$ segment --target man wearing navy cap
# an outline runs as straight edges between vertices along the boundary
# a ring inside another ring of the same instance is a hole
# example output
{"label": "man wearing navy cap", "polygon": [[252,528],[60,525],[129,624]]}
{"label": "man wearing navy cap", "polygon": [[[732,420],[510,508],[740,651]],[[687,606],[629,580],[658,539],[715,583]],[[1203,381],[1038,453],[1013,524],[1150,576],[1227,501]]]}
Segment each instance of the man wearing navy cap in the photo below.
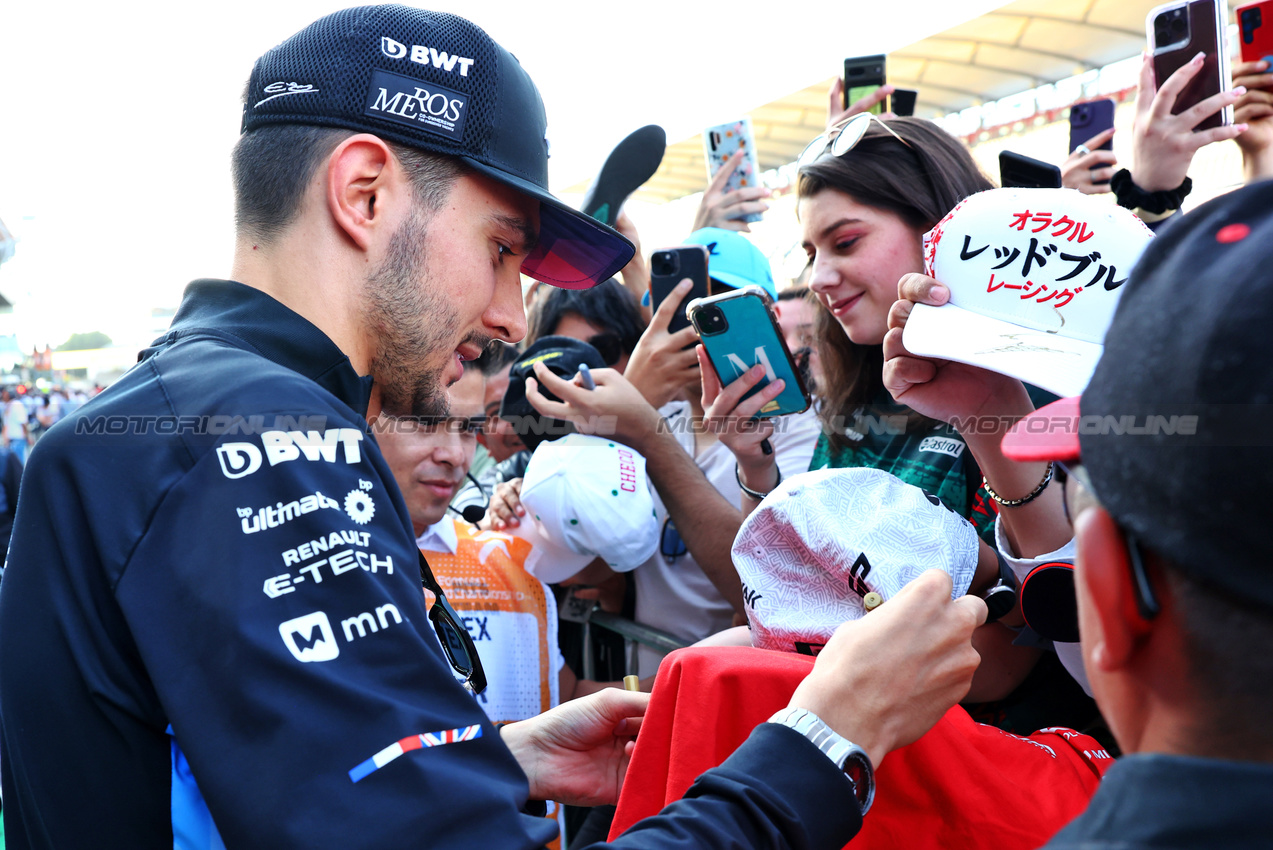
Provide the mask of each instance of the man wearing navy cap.
{"label": "man wearing navy cap", "polygon": [[1064,508],[1074,524],[1077,548],[1075,580],[1083,658],[1093,695],[1125,754],[1108,772],[1086,811],[1048,843],[1047,848],[1252,848],[1269,846],[1268,802],[1273,796],[1273,586],[1266,520],[1270,477],[1266,462],[1273,410],[1273,359],[1267,337],[1273,318],[1273,284],[1267,270],[1273,227],[1273,184],[1266,181],[1211,201],[1161,231],[1133,272],[1105,340],[1103,356],[1083,396],[1054,402],[1021,422],[1004,438],[1004,454],[1021,461],[1053,461],[1064,473]]}
{"label": "man wearing navy cap", "polygon": [[[514,58],[463,18],[397,6],[344,9],[313,24],[259,58],[246,87],[242,136],[233,156],[238,234],[231,279],[191,283],[170,329],[118,383],[51,429],[30,457],[0,602],[0,754],[6,839],[10,848],[537,847],[553,836],[552,824],[521,812],[529,797],[589,804],[614,801],[647,698],[613,689],[497,732],[473,700],[485,682],[473,641],[440,597],[427,615],[420,586],[437,585],[414,545],[410,514],[366,423],[371,415],[435,417],[446,413],[446,389],[493,338],[516,342],[525,332],[520,275],[563,287],[588,287],[622,269],[634,249],[612,230],[562,205],[546,191],[545,115],[537,90]],[[937,576],[867,628],[845,629],[792,702],[805,713],[761,727],[733,760],[698,783],[690,801],[621,840],[625,846],[839,846],[854,833],[870,788],[870,762],[920,734],[965,691],[976,658],[967,639],[985,609],[952,600]],[[876,658],[906,682],[872,697],[869,671],[848,663],[853,656]]]}

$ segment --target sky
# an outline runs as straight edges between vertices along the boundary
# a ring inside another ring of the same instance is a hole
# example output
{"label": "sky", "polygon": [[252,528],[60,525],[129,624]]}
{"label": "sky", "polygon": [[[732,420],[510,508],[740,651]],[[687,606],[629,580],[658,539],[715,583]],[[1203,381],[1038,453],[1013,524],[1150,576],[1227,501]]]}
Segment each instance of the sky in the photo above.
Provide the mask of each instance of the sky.
{"label": "sky", "polygon": [[[233,245],[229,155],[239,131],[242,87],[257,56],[322,15],[355,4],[314,0],[220,0],[216,3],[87,2],[55,3],[9,0],[0,13],[0,217],[19,240],[14,258],[0,268],[0,292],[16,305],[9,327],[0,322],[0,333],[17,332],[22,347],[62,343],[71,333],[103,330],[122,345],[147,343],[168,320],[151,316],[154,308],[175,308],[188,280],[228,275]],[[476,22],[521,60],[545,99],[551,148],[550,187],[556,191],[592,178],[612,147],[635,128],[657,122],[674,142],[838,73],[846,56],[888,52],[1004,4],[998,0],[911,0],[904,4],[860,0],[715,3],[657,0],[625,4],[552,0],[438,0],[427,7],[461,14]]]}

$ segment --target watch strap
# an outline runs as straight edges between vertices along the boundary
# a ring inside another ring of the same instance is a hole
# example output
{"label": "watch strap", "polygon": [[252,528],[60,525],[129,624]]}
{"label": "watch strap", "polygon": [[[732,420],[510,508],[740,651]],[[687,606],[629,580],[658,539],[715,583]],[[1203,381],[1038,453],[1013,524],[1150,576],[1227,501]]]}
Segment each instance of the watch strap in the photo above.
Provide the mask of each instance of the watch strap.
{"label": "watch strap", "polygon": [[872,763],[864,750],[836,733],[814,713],[802,708],[788,707],[777,712],[767,721],[787,726],[802,735],[812,743],[840,769],[851,782],[861,810],[861,814],[865,815],[872,805],[875,793],[875,786]]}

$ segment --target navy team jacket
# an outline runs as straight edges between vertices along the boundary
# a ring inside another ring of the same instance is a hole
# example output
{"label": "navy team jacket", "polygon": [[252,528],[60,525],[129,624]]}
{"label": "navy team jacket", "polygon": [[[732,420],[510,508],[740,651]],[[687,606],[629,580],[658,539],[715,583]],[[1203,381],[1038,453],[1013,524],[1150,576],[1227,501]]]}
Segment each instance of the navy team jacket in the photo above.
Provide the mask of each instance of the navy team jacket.
{"label": "navy team jacket", "polygon": [[[5,831],[9,848],[403,848],[407,847],[534,848],[551,838],[552,823],[520,813],[529,791],[525,775],[472,698],[455,681],[427,619],[409,514],[365,420],[370,385],[323,332],[269,296],[232,281],[191,283],[171,328],[119,382],[46,433],[29,458],[0,597],[0,753]],[[616,846],[661,848],[726,846],[841,847],[861,823],[846,779],[803,736],[766,724],[726,764],[701,778],[687,798],[634,828]]]}

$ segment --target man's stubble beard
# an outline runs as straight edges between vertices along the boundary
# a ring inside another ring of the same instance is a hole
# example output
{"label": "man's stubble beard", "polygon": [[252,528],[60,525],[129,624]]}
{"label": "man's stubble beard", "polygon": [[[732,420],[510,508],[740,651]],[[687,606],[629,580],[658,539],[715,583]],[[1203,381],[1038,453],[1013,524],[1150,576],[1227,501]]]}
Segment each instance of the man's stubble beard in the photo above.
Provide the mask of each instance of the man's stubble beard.
{"label": "man's stubble beard", "polygon": [[[452,357],[460,322],[457,312],[448,303],[440,284],[428,275],[425,248],[428,216],[416,205],[408,218],[393,236],[384,262],[367,278],[363,317],[374,338],[370,368],[375,385],[379,390],[382,409],[390,415],[424,417],[447,416],[450,402],[441,376]],[[489,339],[471,334],[465,340],[484,346]]]}

